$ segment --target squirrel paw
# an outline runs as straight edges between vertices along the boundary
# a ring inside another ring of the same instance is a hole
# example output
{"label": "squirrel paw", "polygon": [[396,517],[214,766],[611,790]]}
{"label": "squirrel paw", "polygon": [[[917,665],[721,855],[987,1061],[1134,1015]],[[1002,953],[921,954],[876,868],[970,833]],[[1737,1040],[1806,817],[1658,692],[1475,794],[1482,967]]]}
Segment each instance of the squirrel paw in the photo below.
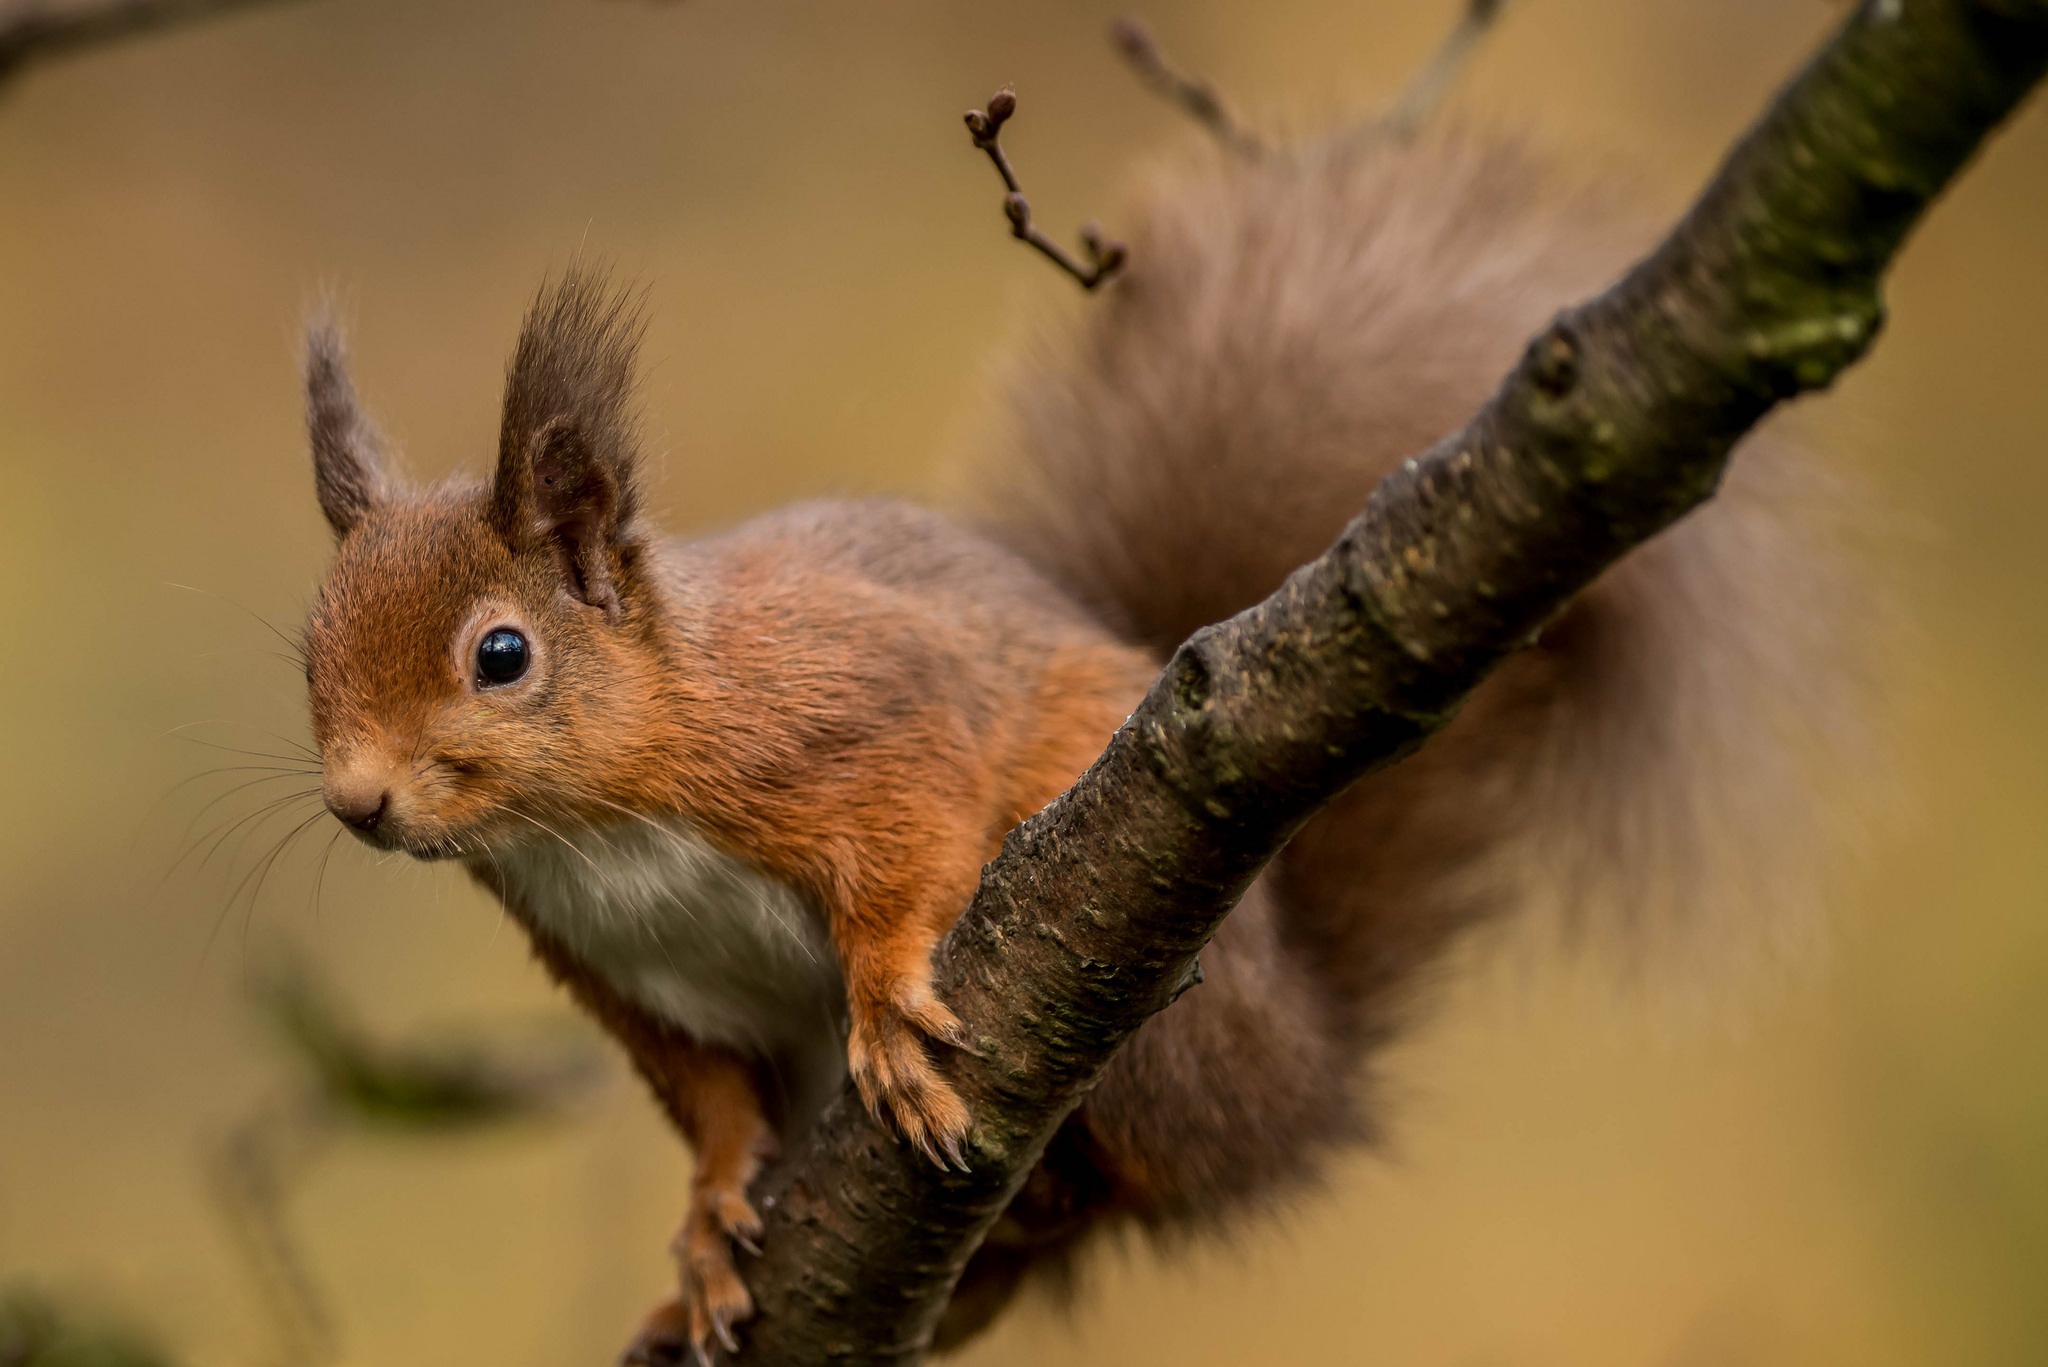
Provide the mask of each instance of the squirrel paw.
{"label": "squirrel paw", "polygon": [[619,1367],[710,1367],[710,1345],[714,1339],[728,1351],[737,1351],[736,1326],[754,1313],[752,1299],[733,1262],[733,1244],[756,1251],[762,1227],[760,1217],[741,1193],[728,1191],[700,1191],[672,1245],[681,1276],[681,1295],[653,1311],[621,1359]]}
{"label": "squirrel paw", "polygon": [[704,1347],[693,1343],[688,1333],[688,1313],[678,1300],[664,1303],[652,1312],[618,1361],[618,1367],[703,1367],[708,1361],[708,1354]]}
{"label": "squirrel paw", "polygon": [[885,1003],[855,1013],[848,1048],[849,1069],[864,1102],[877,1117],[893,1123],[899,1134],[935,1164],[967,1171],[962,1145],[970,1127],[970,1113],[952,1086],[939,1074],[924,1041],[929,1038],[965,1049],[969,1040],[961,1021],[923,983],[898,988]]}

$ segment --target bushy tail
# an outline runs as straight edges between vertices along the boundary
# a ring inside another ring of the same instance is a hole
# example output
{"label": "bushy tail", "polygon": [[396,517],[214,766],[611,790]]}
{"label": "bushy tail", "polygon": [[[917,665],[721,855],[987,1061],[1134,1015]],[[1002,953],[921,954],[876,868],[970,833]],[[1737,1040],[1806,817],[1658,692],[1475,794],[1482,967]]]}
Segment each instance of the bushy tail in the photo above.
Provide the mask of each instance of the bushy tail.
{"label": "bushy tail", "polygon": [[[1134,218],[1128,275],[1016,362],[1004,437],[976,472],[976,506],[988,526],[1124,630],[1164,652],[1200,625],[1229,616],[1274,589],[1290,569],[1321,552],[1389,470],[1467,420],[1554,311],[1605,286],[1649,240],[1612,188],[1561,185],[1533,155],[1501,142],[1449,132],[1416,141],[1364,136],[1256,159],[1213,155],[1154,176]],[[1299,838],[1275,874],[1294,930],[1374,1031],[1404,984],[1464,926],[1508,912],[1548,908],[1573,930],[1601,921],[1655,931],[1623,942],[1702,949],[1802,935],[1825,806],[1810,783],[1814,748],[1853,717],[1840,576],[1822,543],[1832,497],[1824,478],[1767,434],[1751,439],[1717,501],[1613,570],[1533,647],[1498,670],[1454,724],[1406,763],[1366,779]]]}

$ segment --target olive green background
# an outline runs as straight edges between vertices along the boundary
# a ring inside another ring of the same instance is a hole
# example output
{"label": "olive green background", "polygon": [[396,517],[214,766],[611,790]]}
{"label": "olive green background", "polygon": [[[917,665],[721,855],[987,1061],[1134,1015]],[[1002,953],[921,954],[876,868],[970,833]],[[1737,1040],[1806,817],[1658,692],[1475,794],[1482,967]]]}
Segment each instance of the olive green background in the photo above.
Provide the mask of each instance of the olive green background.
{"label": "olive green background", "polygon": [[[299,681],[253,613],[289,626],[318,580],[328,540],[311,500],[292,363],[296,318],[324,285],[355,318],[360,382],[420,476],[486,460],[503,355],[539,273],[586,250],[652,282],[648,413],[658,511],[676,529],[718,524],[798,495],[931,485],[940,460],[973,430],[993,347],[1019,313],[1080,302],[1004,233],[994,179],[968,146],[957,115],[1007,79],[1023,93],[1011,147],[1047,227],[1116,214],[1119,178],[1185,129],[1120,70],[1103,37],[1110,5],[743,0],[305,0],[39,67],[0,93],[0,1269],[132,1308],[199,1364],[270,1362],[275,1344],[198,1182],[200,1145],[275,1088],[281,1066],[241,1005],[243,979],[280,942],[302,944],[385,1031],[566,1013],[509,929],[460,876],[337,847],[316,898],[322,823],[250,898],[228,899],[267,844],[166,877],[217,777],[173,786],[228,757],[166,733],[268,749],[263,730],[301,737]],[[1031,1307],[965,1359],[976,1367],[1038,1363],[1551,1365],[2014,1364],[2048,1362],[2048,711],[2039,682],[2048,663],[2048,459],[2048,123],[2036,107],[1997,142],[1910,248],[1894,280],[1890,334],[1814,420],[1901,517],[1890,567],[1920,635],[1887,675],[1898,814],[1843,876],[1828,961],[1753,987],[1704,1024],[1526,949],[1466,971],[1395,1060],[1393,1147],[1343,1163],[1328,1194],[1222,1248],[1160,1262],[1140,1249],[1092,1263],[1074,1313]],[[293,1210],[359,1367],[599,1363],[661,1288],[687,1160],[622,1074],[578,1122],[470,1140],[349,1142],[310,1180]],[[1672,210],[1840,11],[1820,0],[1524,0],[1472,71],[1460,109],[1532,128],[1570,162],[1627,166]],[[1147,14],[1170,48],[1254,108],[1300,123],[1384,101],[1449,23],[1453,3],[1157,3]]]}

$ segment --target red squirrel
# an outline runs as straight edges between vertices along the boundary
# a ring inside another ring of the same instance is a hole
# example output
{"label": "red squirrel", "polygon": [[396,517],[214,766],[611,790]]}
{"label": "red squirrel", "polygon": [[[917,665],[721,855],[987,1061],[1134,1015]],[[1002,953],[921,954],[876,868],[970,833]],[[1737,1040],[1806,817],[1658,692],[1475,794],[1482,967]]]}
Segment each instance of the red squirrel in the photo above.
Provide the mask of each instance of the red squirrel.
{"label": "red squirrel", "polygon": [[[524,927],[549,971],[623,1044],[697,1158],[676,1244],[681,1286],[631,1351],[650,1363],[731,1340],[751,1306],[733,1254],[761,1231],[749,1185],[845,1080],[912,1145],[946,1163],[973,1122],[945,1077],[962,1025],[933,991],[931,957],[1008,829],[1066,788],[1102,748],[1180,638],[1255,601],[1333,537],[1387,470],[1465,418],[1554,309],[1601,286],[1644,240],[1616,195],[1560,179],[1531,154],[1487,138],[1446,132],[1413,139],[1346,134],[1255,157],[1204,152],[1159,175],[1132,212],[1128,267],[1078,318],[1026,347],[968,497],[943,512],[886,500],[800,505],[694,541],[662,538],[643,513],[633,400],[642,297],[575,270],[540,288],[509,363],[495,467],[486,481],[408,489],[386,468],[329,326],[311,331],[305,373],[318,499],[338,546],[306,631],[312,718],[332,813],[374,847],[460,863]],[[1141,1029],[1072,1119],[965,1274],[939,1338],[954,1344],[989,1322],[1031,1272],[1060,1268],[1092,1230],[1209,1225],[1275,1202],[1378,1124],[1365,1074],[1445,951],[1474,926],[1544,903],[1585,921],[1610,904],[1625,921],[1688,919],[1714,940],[1752,892],[1794,901],[1816,808],[1788,729],[1840,710],[1826,557],[1799,530],[1810,484],[1789,452],[1762,438],[1712,506],[1619,567],[1486,684],[1456,721],[1412,759],[1362,781],[1302,833],[1251,890],[1204,955],[1204,981]]]}

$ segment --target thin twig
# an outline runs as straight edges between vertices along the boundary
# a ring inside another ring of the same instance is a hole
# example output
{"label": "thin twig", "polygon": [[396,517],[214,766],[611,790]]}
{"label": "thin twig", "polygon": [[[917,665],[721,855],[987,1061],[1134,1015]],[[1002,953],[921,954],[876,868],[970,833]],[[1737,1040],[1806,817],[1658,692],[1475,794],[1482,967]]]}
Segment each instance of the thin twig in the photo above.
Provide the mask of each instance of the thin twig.
{"label": "thin twig", "polygon": [[173,26],[275,2],[279,0],[0,0],[0,85],[14,77],[33,62]]}
{"label": "thin twig", "polygon": [[1377,126],[1398,137],[1413,137],[1434,115],[1507,4],[1509,0],[1468,0],[1463,15],[1429,62],[1416,76]]}
{"label": "thin twig", "polygon": [[1199,123],[1227,150],[1253,159],[1267,153],[1266,145],[1240,121],[1213,84],[1178,69],[1165,55],[1148,28],[1136,18],[1124,17],[1112,22],[1112,39],[1122,56],[1149,88]]}
{"label": "thin twig", "polygon": [[964,118],[975,146],[987,154],[1007,188],[1003,207],[1014,237],[1032,246],[1079,282],[1084,289],[1092,291],[1116,274],[1127,258],[1123,243],[1104,239],[1097,223],[1084,223],[1079,234],[1088,259],[1084,264],[1037,228],[1019,181],[999,141],[1001,128],[1015,112],[1017,101],[1013,88],[1005,85],[991,97],[986,108],[968,111]]}

